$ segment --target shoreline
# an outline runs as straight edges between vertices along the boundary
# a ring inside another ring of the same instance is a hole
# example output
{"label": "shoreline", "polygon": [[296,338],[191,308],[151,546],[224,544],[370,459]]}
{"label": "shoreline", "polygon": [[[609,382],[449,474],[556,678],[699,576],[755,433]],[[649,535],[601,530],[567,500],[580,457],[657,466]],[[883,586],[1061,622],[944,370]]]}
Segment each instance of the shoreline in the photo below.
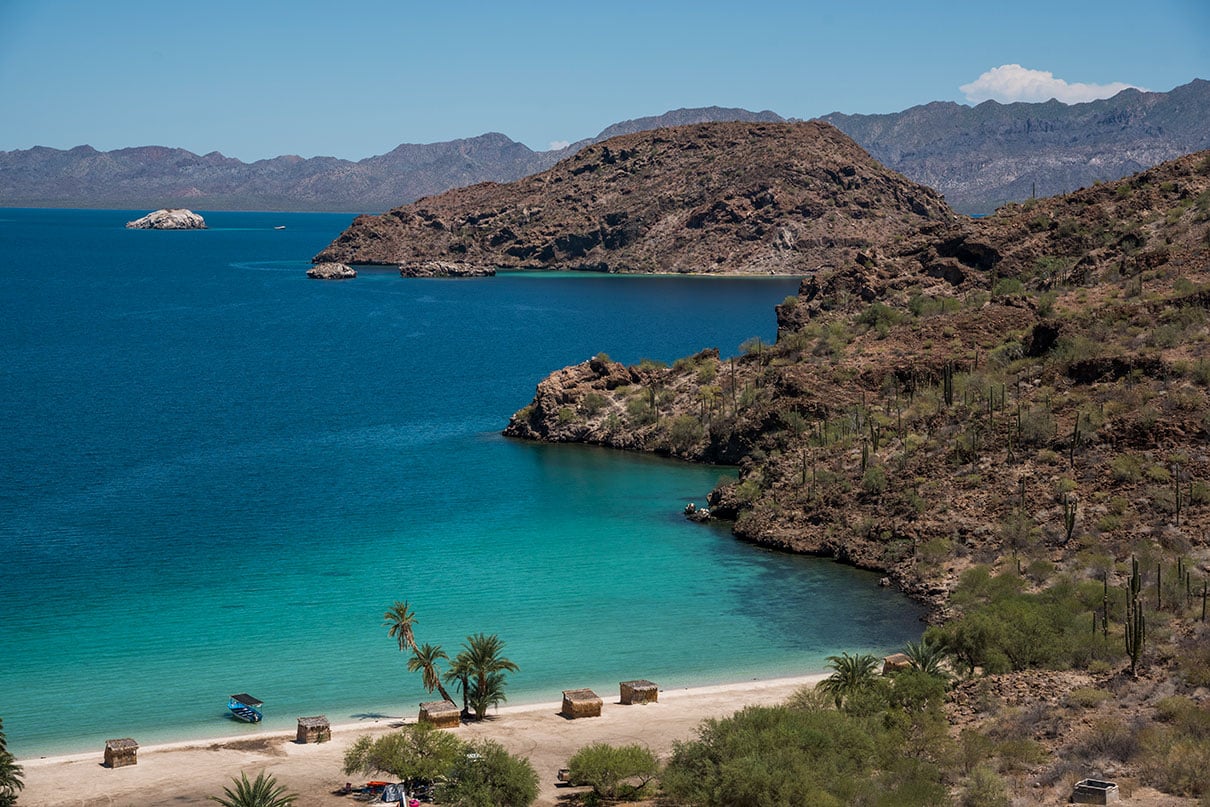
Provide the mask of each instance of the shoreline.
{"label": "shoreline", "polygon": [[[417,720],[415,716],[333,724],[331,742],[297,745],[294,731],[271,731],[213,739],[185,740],[139,747],[137,765],[114,769],[102,766],[103,750],[17,760],[23,767],[25,785],[20,802],[27,807],[103,803],[154,805],[206,804],[243,771],[253,777],[264,769],[299,796],[296,807],[353,803],[334,792],[350,779],[356,785],[365,777],[346,777],[341,770],[344,750],[362,734],[380,735]],[[657,704],[621,706],[617,692],[597,692],[603,699],[602,717],[571,720],[559,715],[560,701],[502,706],[481,722],[450,729],[463,740],[490,739],[531,760],[540,777],[539,805],[555,805],[567,788],[556,788],[555,773],[581,746],[594,742],[645,744],[662,757],[670,753],[675,742],[688,740],[703,719],[724,717],[750,705],[771,705],[782,702],[801,687],[816,683],[828,676],[816,674],[702,686],[661,689]]]}

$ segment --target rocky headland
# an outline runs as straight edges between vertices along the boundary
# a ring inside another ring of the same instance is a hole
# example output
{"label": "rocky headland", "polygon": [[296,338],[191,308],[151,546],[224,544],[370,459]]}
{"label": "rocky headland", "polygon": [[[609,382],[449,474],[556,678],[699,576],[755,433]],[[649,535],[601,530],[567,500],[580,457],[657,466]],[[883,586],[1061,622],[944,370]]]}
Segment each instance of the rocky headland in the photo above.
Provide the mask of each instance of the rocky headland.
{"label": "rocky headland", "polygon": [[140,218],[126,223],[126,228],[135,229],[150,229],[173,230],[206,229],[206,225],[203,217],[189,210],[181,208],[172,208],[170,209],[159,209]]}
{"label": "rocky headland", "polygon": [[[798,294],[777,306],[777,344],[750,343],[743,355],[725,358],[712,348],[667,367],[651,363],[628,368],[603,356],[555,372],[539,384],[533,402],[512,417],[506,435],[556,442],[582,442],[740,466],[739,480],[710,494],[712,514],[735,519],[736,536],[767,546],[826,555],[890,574],[902,587],[943,609],[957,573],[975,561],[1003,562],[1022,541],[1047,560],[1066,564],[1087,551],[1122,553],[1138,542],[1162,542],[1192,552],[1209,572],[1210,497],[1210,330],[1210,154],[1201,152],[1114,183],[1002,210],[986,220],[942,219],[935,227],[864,249],[834,250],[831,264],[803,280]],[[1025,535],[1010,535],[1014,516],[1023,507],[1030,517]],[[1072,529],[1064,523],[1063,501],[1079,500]]]}
{"label": "rocky headland", "polygon": [[839,265],[858,251],[878,248],[957,219],[938,194],[882,167],[843,134],[825,123],[715,123],[683,126],[619,136],[584,149],[545,172],[505,185],[485,183],[432,196],[376,216],[361,216],[313,260],[408,266],[434,260],[482,269],[562,269],[641,273],[804,274]]}

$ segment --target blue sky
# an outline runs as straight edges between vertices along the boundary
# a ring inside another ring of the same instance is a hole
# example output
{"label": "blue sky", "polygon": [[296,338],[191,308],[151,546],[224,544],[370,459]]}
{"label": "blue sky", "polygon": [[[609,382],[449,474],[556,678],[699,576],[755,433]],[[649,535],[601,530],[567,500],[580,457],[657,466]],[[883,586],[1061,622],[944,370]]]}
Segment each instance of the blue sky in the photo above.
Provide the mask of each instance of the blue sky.
{"label": "blue sky", "polygon": [[1210,78],[1210,0],[949,2],[914,0],[667,2],[417,2],[413,0],[322,2],[54,0],[0,0],[0,150],[88,144],[103,150],[136,145],[165,145],[253,160],[281,154],[358,159],[387,151],[402,142],[425,143],[499,131],[536,149],[593,135],[611,123],[686,106],[737,106],[805,118],[837,111],[856,113],[892,112],[932,100],[1012,99],[1053,90],[1078,98],[1126,85],[1163,91],[1196,78]]}

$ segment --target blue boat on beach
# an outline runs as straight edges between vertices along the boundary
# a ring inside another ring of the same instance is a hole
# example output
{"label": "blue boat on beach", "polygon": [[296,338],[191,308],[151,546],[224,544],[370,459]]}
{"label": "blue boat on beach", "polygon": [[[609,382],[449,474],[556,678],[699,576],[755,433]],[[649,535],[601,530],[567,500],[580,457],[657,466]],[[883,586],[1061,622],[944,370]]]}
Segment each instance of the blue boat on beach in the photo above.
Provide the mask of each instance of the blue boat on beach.
{"label": "blue boat on beach", "polygon": [[246,693],[230,695],[228,707],[235,719],[251,723],[258,723],[264,717],[258,707],[263,706],[263,702]]}

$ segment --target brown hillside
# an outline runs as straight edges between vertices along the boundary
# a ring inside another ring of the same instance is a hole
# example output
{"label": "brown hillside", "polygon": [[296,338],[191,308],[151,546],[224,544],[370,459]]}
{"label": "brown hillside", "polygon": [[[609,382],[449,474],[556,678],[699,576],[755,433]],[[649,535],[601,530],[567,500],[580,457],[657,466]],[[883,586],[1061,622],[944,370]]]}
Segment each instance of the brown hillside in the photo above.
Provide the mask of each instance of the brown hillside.
{"label": "brown hillside", "polygon": [[378,216],[362,216],[313,260],[356,264],[411,264],[427,260],[443,260],[480,268],[583,269],[614,272],[807,274],[861,250],[868,250],[957,218],[936,193],[881,166],[838,130],[820,122],[801,123],[721,123],[690,125],[620,136],[585,149],[547,171],[507,185],[485,183],[429,197]]}
{"label": "brown hillside", "polygon": [[[1195,550],[1210,572],[1206,533],[1210,523],[1210,327],[1210,156],[1202,152],[1124,180],[1035,203],[853,254],[852,260],[804,279],[799,295],[778,307],[779,340],[727,361],[711,350],[666,367],[624,367],[603,357],[556,372],[539,385],[533,404],[515,415],[505,434],[549,441],[581,441],[741,466],[741,483],[715,491],[716,513],[737,518],[736,534],[767,545],[826,554],[890,572],[906,587],[942,604],[954,571],[974,559],[994,561],[1015,549],[1005,539],[1024,485],[1029,526],[1020,538],[1045,557],[1071,558],[1090,548],[1119,557],[1140,540]],[[1079,502],[1076,528],[1060,529],[1061,494]],[[944,548],[951,562],[923,562],[918,551],[925,545]]]}

